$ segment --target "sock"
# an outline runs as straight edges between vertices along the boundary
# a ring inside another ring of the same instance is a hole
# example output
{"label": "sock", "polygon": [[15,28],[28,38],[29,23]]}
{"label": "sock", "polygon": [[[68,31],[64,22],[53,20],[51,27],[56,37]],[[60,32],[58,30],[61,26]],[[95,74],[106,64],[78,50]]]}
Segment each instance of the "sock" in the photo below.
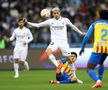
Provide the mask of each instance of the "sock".
{"label": "sock", "polygon": [[88,71],[88,74],[95,82],[100,79],[96,76],[96,74],[95,70],[92,69]]}
{"label": "sock", "polygon": [[56,73],[59,74],[57,73],[61,73],[61,70],[63,66],[63,63],[60,63],[56,69]]}
{"label": "sock", "polygon": [[74,78],[75,77],[76,79],[76,72],[74,71],[72,73]]}
{"label": "sock", "polygon": [[43,52],[40,58],[41,61],[44,61],[48,56],[46,52]]}
{"label": "sock", "polygon": [[14,69],[15,75],[19,75],[19,70],[18,72],[19,66],[19,64],[18,63],[14,63]]}
{"label": "sock", "polygon": [[60,81],[61,84],[70,83],[73,81],[71,79],[68,79]]}
{"label": "sock", "polygon": [[83,83],[83,81],[78,79],[77,78],[77,82],[81,84]]}
{"label": "sock", "polygon": [[[43,52],[40,58],[41,61],[44,61],[48,56],[46,52]],[[55,54],[60,52],[60,51],[59,47],[56,51],[52,52],[52,54]]]}
{"label": "sock", "polygon": [[98,76],[101,81],[103,76],[104,70],[104,66],[102,65],[103,66],[99,66],[98,69]]}
{"label": "sock", "polygon": [[57,67],[58,67],[58,63],[54,55],[50,55],[49,58],[53,64]]}
{"label": "sock", "polygon": [[29,71],[29,66],[27,61],[24,61],[24,65],[26,70]]}

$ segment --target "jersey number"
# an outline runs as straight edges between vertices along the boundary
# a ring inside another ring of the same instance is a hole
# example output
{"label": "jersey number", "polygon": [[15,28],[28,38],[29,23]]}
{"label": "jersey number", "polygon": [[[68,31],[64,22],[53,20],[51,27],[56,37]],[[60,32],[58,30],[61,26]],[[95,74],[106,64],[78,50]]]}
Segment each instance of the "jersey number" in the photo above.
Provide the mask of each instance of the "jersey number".
{"label": "jersey number", "polygon": [[108,31],[106,29],[102,29],[102,33],[103,33],[101,38],[103,41],[107,41],[108,40],[104,38],[108,35]]}

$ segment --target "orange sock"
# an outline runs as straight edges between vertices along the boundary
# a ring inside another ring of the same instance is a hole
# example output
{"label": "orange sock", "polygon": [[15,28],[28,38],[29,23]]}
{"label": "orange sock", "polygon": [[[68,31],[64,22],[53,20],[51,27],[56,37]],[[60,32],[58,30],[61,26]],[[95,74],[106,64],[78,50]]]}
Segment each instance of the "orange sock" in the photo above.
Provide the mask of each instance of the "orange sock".
{"label": "orange sock", "polygon": [[[46,52],[43,52],[40,58],[41,61],[44,61],[48,56]],[[60,52],[60,51],[59,47],[56,51],[52,52],[52,54],[55,54]]]}
{"label": "orange sock", "polygon": [[60,73],[61,71],[61,69],[63,65],[63,63],[60,63],[57,68],[56,71],[56,73]]}
{"label": "orange sock", "polygon": [[43,53],[40,58],[41,61],[45,60],[48,56],[46,52],[43,52]]}

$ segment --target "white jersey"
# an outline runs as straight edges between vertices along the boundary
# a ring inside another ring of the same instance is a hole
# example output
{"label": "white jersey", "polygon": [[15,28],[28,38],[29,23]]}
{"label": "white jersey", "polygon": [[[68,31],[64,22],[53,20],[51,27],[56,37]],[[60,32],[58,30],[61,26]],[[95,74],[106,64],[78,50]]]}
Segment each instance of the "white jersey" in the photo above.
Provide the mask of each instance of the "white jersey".
{"label": "white jersey", "polygon": [[28,22],[29,25],[36,27],[49,26],[50,27],[51,37],[52,42],[53,41],[56,41],[59,40],[57,41],[62,40],[66,40],[67,42],[67,25],[71,27],[72,28],[74,28],[72,29],[76,31],[81,34],[83,33],[73,25],[68,18],[66,18],[60,17],[57,21],[55,18],[49,19],[43,22],[39,23],[34,23]]}
{"label": "white jersey", "polygon": [[[27,47],[26,48],[28,47],[28,43],[32,41],[33,39],[33,37],[29,29],[25,27],[24,26],[21,30],[19,27],[15,29],[11,37],[10,36],[10,41],[13,41],[15,39],[16,41],[15,48]],[[26,43],[26,45],[23,44]]]}

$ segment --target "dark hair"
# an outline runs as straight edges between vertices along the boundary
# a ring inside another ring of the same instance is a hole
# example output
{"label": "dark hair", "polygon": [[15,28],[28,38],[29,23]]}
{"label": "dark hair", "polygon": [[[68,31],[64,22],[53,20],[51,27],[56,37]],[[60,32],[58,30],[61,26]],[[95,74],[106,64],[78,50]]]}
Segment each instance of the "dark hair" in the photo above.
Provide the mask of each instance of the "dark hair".
{"label": "dark hair", "polygon": [[76,57],[77,59],[77,53],[73,52],[71,52],[71,56],[73,53]]}
{"label": "dark hair", "polygon": [[108,10],[101,10],[99,13],[101,19],[103,19],[107,20],[108,18]]}
{"label": "dark hair", "polygon": [[23,18],[19,18],[18,21],[19,22],[25,20]]}

